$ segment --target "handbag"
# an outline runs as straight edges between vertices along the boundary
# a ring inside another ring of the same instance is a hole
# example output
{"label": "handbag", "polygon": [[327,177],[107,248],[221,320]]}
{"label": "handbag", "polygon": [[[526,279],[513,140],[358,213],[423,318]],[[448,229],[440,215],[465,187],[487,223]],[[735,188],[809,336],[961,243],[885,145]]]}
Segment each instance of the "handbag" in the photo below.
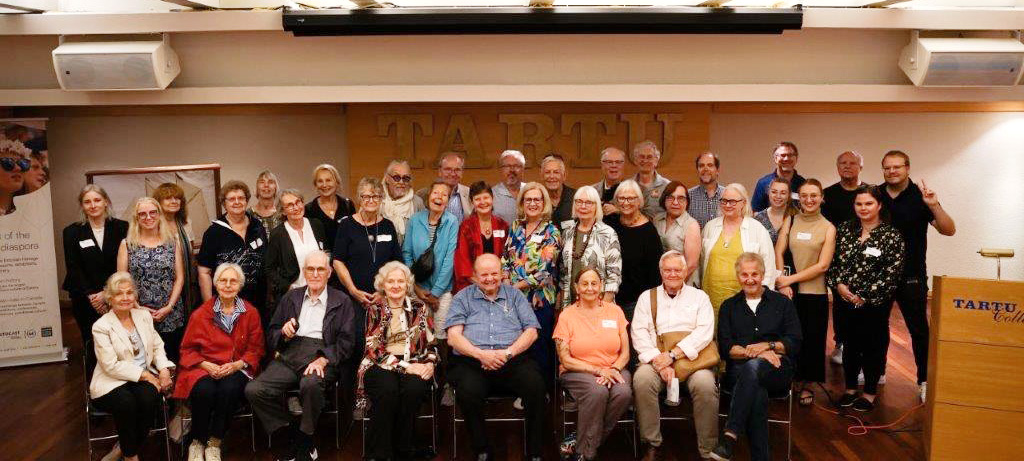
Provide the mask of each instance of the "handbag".
{"label": "handbag", "polygon": [[[716,342],[712,340],[707,346],[700,351],[696,359],[691,360],[685,356],[678,358],[673,364],[676,376],[681,381],[685,381],[693,372],[714,367],[720,363],[720,357]],[[690,334],[687,330],[677,332],[668,332],[657,336],[658,349],[663,352],[669,351]],[[657,329],[657,288],[649,290],[651,298],[651,312],[653,324]]]}
{"label": "handbag", "polygon": [[432,232],[431,238],[431,242],[429,246],[414,262],[410,269],[416,281],[424,282],[430,278],[434,271],[435,265],[433,249],[436,242],[437,231],[441,224],[440,219]]}
{"label": "handbag", "polygon": [[[793,275],[797,272],[789,241],[787,241],[786,249],[783,254],[783,265],[784,275]],[[788,240],[792,234],[792,229],[796,216],[790,216],[790,223],[787,235]],[[795,282],[788,285],[793,291],[794,295],[799,292],[799,282]]]}

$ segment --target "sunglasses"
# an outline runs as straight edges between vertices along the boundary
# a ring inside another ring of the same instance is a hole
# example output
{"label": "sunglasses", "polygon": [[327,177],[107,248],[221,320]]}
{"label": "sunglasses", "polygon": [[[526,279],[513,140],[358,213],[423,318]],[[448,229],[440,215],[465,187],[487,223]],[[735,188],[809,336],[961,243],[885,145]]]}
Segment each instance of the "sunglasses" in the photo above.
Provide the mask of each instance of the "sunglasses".
{"label": "sunglasses", "polygon": [[20,172],[25,172],[29,170],[31,165],[30,161],[26,159],[10,157],[0,158],[0,166],[4,171],[13,172],[17,169],[20,169]]}
{"label": "sunglasses", "polygon": [[389,175],[389,176],[393,182],[398,183],[411,183],[412,179],[413,178],[409,175],[403,175],[391,174],[393,175]]}

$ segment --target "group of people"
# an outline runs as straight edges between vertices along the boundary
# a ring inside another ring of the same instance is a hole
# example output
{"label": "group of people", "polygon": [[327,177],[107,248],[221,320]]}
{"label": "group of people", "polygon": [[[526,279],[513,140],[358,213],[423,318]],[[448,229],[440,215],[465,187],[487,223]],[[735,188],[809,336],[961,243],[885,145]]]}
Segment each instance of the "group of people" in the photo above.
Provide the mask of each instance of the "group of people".
{"label": "group of people", "polygon": [[[797,147],[781,142],[771,151],[776,168],[758,182],[752,197],[742,184],[719,185],[720,158],[708,151],[694,159],[700,184],[689,188],[656,172],[661,155],[654,142],[636,144],[628,158],[638,171],[626,178],[627,153],[611,146],[601,154],[602,181],[574,189],[567,184],[564,158],[552,154],[541,160],[541,182],[524,182],[525,157],[514,149],[500,153],[501,183],[462,185],[464,160],[457,152],[441,155],[434,183],[414,192],[409,163],[392,160],[382,178],[360,179],[352,201],[337,192],[342,180],[333,165],[317,165],[311,179],[317,196],[308,202],[297,189],[282,189],[268,170],[257,176],[255,202],[246,183],[228,180],[219,193],[224,213],[207,228],[195,257],[182,188],[169,182],[134,203],[129,223],[110,217],[110,200],[101,188],[88,184],[78,197],[85,218],[63,230],[67,277],[76,321],[97,355],[90,391],[96,405],[113,413],[119,429],[118,456],[136,460],[161,392],[169,390],[193,416],[189,460],[218,460],[228,420],[245,399],[260,419],[278,459],[317,459],[313,435],[328,387],[336,383],[369,414],[366,459],[409,459],[415,455],[414,424],[418,409],[436,387],[443,388],[462,412],[478,460],[492,457],[483,419],[488,396],[515,396],[526,417],[526,457],[541,458],[546,405],[563,389],[579,417],[574,457],[590,460],[630,404],[635,407],[646,460],[661,457],[660,400],[685,385],[693,407],[700,457],[728,460],[740,435],[748,437],[754,459],[768,459],[767,399],[795,388],[804,406],[816,400],[810,384],[824,382],[829,300],[847,388],[838,405],[860,411],[873,409],[884,373],[890,306],[897,300],[910,330],[923,399],[927,341],[925,254],[928,224],[950,236],[956,227],[932,190],[909,180],[909,155],[893,150],[883,156],[884,186],[861,183],[862,157],[846,151],[836,159],[840,181],[829,187],[796,174]],[[719,391],[731,394],[727,423],[719,432]],[[296,388],[302,417],[294,422],[285,395]]]}
{"label": "group of people", "polygon": [[0,131],[0,217],[16,211],[14,197],[30,193],[42,188],[49,180],[50,174],[49,170],[48,153],[44,137],[34,138],[32,133],[27,127],[16,124],[10,124]]}

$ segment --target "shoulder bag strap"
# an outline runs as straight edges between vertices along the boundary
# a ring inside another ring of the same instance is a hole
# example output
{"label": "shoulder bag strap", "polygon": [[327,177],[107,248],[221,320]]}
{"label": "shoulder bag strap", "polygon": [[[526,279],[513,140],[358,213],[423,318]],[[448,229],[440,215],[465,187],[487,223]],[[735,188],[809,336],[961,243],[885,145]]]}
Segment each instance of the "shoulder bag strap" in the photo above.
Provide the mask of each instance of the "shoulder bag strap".
{"label": "shoulder bag strap", "polygon": [[657,335],[657,289],[656,287],[649,290],[650,294],[650,298],[652,321],[653,325]]}

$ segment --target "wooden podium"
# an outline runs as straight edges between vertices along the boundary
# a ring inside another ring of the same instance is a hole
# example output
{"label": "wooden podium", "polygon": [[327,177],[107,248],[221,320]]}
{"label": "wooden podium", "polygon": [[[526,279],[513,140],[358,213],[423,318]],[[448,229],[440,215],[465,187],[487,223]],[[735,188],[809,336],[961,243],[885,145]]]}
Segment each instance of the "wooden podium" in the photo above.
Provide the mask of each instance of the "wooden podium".
{"label": "wooden podium", "polygon": [[1024,460],[1024,439],[1019,432],[1024,425],[1024,282],[986,280],[936,276],[933,280],[932,315],[928,371],[927,418],[925,422],[925,443],[928,460]]}

